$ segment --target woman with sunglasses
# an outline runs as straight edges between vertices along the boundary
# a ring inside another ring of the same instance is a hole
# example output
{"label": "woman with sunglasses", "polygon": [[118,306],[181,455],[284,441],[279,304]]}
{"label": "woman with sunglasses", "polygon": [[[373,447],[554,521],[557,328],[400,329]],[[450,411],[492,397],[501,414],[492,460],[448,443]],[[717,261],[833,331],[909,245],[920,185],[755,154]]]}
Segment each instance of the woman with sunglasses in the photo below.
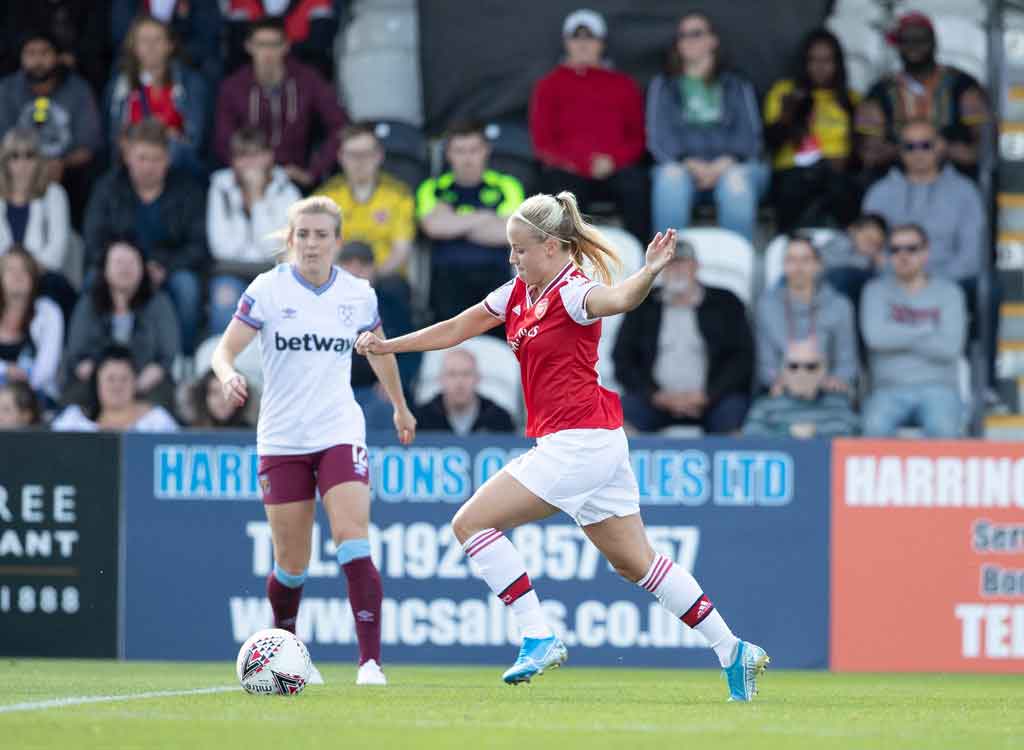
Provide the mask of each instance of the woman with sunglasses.
{"label": "woman with sunglasses", "polygon": [[17,127],[7,132],[0,143],[0,255],[16,244],[27,249],[43,269],[40,284],[41,293],[54,299],[67,318],[75,302],[76,292],[63,274],[70,233],[69,207],[67,194],[59,183],[51,181],[47,160],[40,154],[38,137],[32,129]]}
{"label": "woman with sunglasses", "polygon": [[701,12],[689,12],[680,19],[675,42],[670,51],[667,72],[654,78],[648,90],[646,112],[647,146],[657,163],[653,173],[652,211],[655,231],[687,227],[695,202],[714,201],[719,225],[751,239],[754,232],[758,202],[768,180],[768,169],[762,161],[762,127],[758,103],[751,83],[736,73],[722,70],[719,38],[709,18]]}

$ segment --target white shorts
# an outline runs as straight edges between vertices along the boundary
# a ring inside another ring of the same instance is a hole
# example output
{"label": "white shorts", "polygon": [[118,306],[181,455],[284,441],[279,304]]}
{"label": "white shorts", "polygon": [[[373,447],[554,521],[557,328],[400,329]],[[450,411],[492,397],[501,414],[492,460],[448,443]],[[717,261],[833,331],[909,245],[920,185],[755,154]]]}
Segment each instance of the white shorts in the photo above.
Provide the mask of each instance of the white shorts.
{"label": "white shorts", "polygon": [[594,524],[613,516],[628,516],[639,512],[639,489],[630,462],[627,437],[620,427],[614,430],[596,429],[574,429],[561,431],[540,437],[535,447],[510,462],[503,470],[540,498],[568,514],[581,526]]}

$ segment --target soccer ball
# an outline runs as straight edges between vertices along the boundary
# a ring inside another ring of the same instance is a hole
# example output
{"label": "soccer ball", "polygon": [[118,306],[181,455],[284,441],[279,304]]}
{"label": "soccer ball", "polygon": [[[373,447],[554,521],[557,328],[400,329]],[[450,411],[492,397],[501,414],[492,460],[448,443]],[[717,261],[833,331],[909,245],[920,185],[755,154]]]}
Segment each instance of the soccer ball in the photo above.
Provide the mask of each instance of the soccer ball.
{"label": "soccer ball", "polygon": [[236,659],[236,673],[242,687],[251,694],[274,695],[296,695],[304,689],[310,678],[311,662],[307,648],[295,635],[285,630],[273,628],[256,632],[242,646]]}

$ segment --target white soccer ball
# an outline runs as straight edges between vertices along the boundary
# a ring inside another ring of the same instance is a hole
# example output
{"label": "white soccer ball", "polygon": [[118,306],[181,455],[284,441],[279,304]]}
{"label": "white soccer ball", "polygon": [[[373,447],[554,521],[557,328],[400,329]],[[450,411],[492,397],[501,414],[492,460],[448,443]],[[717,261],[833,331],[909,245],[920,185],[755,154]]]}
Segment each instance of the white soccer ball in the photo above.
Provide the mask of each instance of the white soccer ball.
{"label": "white soccer ball", "polygon": [[296,695],[304,689],[310,678],[311,661],[307,648],[294,634],[282,629],[271,628],[256,632],[241,647],[236,662],[236,673],[242,687],[251,694],[274,695]]}

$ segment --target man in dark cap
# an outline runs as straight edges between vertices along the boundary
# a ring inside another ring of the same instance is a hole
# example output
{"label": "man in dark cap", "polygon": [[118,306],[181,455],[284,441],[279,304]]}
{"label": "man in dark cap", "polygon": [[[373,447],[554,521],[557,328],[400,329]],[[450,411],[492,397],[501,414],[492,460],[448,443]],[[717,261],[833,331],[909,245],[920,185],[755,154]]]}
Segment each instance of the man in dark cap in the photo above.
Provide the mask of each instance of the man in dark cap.
{"label": "man in dark cap", "polygon": [[661,284],[634,310],[626,315],[620,328],[613,353],[615,373],[625,392],[622,401],[625,422],[636,432],[654,432],[673,425],[697,425],[710,434],[730,434],[740,430],[749,406],[754,367],[754,344],[744,305],[731,291],[700,284],[697,277],[698,263],[694,246],[682,237],[677,244],[676,255],[661,274]]}
{"label": "man in dark cap", "polygon": [[935,30],[930,18],[919,11],[902,15],[887,36],[889,42],[898,48],[903,70],[887,75],[873,85],[855,114],[855,127],[861,138],[860,154],[866,168],[877,178],[899,160],[899,134],[908,121],[929,120],[948,145],[948,157],[962,173],[975,178],[977,172],[982,131],[991,122],[988,98],[978,81],[964,71],[937,63]]}

